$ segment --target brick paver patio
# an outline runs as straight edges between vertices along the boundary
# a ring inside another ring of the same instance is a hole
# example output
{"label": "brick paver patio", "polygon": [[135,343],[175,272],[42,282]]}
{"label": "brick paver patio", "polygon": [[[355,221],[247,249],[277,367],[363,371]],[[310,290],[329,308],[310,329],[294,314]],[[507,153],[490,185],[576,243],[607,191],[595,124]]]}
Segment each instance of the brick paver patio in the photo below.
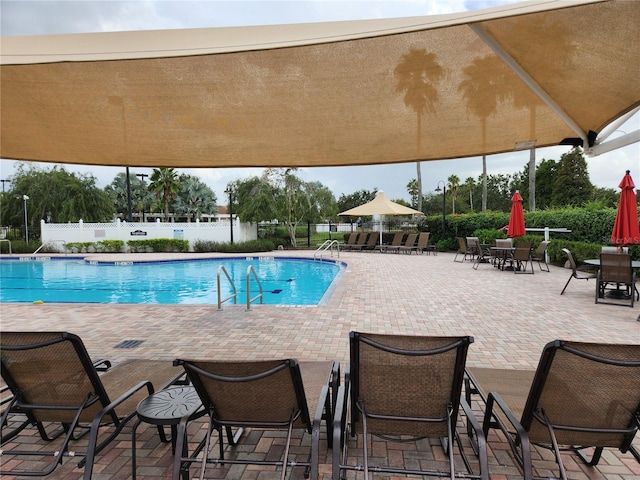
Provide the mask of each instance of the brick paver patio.
{"label": "brick paver patio", "polygon": [[[486,263],[474,271],[470,262],[454,263],[452,254],[416,255],[364,252],[341,252],[339,259],[347,265],[341,279],[326,304],[310,307],[254,306],[248,312],[243,305],[207,306],[50,304],[1,304],[1,330],[66,330],[81,336],[93,358],[108,358],[115,363],[131,357],[171,361],[177,357],[243,359],[289,357],[305,360],[337,360],[348,363],[348,332],[352,330],[423,335],[472,335],[475,339],[469,350],[468,365],[505,368],[535,369],[543,345],[556,338],[580,341],[605,341],[615,343],[640,343],[640,307],[628,308],[594,303],[595,281],[572,280],[563,296],[558,295],[570,275],[570,270],[552,266],[550,273],[537,271],[534,276],[498,271]],[[137,433],[138,478],[145,480],[170,478],[173,461],[170,446],[160,443],[155,428],[142,424]],[[607,450],[597,468],[584,466],[571,454],[564,455],[571,479],[640,480],[640,466],[631,455]],[[99,455],[94,470],[94,480],[131,478],[131,429],[128,425],[115,442]],[[422,441],[398,444],[376,441],[373,446],[374,456],[400,463],[443,456],[441,450]],[[488,439],[491,480],[521,479],[505,440],[493,432]],[[270,467],[209,467],[206,477],[249,480],[279,478],[280,471]],[[273,457],[282,449],[282,437],[248,434],[239,448]],[[77,479],[83,475],[73,459],[69,459],[48,478]],[[539,475],[550,475],[553,460],[548,451],[536,451],[542,460],[533,462]],[[324,434],[320,470],[322,479],[331,478],[331,450],[327,451]],[[128,349],[114,348],[120,341],[135,339],[144,341],[139,347]],[[270,256],[314,256],[311,251],[266,253]],[[295,468],[292,478],[302,478],[302,468]],[[303,447],[310,442],[306,435],[297,440]],[[480,419],[482,404],[473,404]],[[640,438],[633,443],[640,449]],[[126,255],[128,261],[137,255]],[[11,461],[6,455],[1,462]],[[144,260],[156,255],[146,254]]]}

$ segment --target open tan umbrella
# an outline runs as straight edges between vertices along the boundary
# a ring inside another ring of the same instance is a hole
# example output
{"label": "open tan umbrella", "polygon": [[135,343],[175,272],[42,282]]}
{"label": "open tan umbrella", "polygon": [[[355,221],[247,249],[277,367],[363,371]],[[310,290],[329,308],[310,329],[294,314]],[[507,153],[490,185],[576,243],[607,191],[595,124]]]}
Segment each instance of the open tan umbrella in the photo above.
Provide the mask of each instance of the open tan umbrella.
{"label": "open tan umbrella", "polygon": [[[342,216],[354,216],[377,215],[422,215],[422,212],[389,200],[386,196],[383,191],[380,191],[372,201],[371,201],[338,214]],[[382,227],[380,230],[380,243],[382,243]]]}

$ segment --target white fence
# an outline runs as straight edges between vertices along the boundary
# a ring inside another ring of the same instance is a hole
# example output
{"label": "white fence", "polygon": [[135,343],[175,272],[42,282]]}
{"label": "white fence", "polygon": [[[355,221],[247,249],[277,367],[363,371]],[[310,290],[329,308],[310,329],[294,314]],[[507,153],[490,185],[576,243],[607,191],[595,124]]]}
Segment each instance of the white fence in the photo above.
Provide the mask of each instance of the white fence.
{"label": "white fence", "polygon": [[[57,247],[63,252],[65,244],[73,242],[97,242],[107,240],[120,240],[125,242],[132,240],[167,238],[185,240],[189,240],[189,250],[193,251],[194,242],[198,241],[229,242],[231,238],[230,221],[210,222],[174,223],[162,222],[124,222],[118,219],[114,222],[104,223],[84,223],[81,219],[80,223],[57,224],[41,221],[41,235],[42,243]],[[257,228],[255,224],[247,223],[242,223],[235,219],[233,223],[233,236],[234,242],[244,242],[257,239]]]}

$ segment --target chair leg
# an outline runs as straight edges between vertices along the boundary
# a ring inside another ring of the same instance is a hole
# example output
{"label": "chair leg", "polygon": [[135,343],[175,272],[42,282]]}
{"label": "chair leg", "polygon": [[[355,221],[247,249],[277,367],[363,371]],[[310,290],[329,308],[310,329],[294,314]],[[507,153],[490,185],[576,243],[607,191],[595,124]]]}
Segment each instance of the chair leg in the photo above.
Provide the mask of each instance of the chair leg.
{"label": "chair leg", "polygon": [[565,285],[562,291],[561,292],[561,296],[564,293],[569,283],[573,277],[573,275],[571,275]]}

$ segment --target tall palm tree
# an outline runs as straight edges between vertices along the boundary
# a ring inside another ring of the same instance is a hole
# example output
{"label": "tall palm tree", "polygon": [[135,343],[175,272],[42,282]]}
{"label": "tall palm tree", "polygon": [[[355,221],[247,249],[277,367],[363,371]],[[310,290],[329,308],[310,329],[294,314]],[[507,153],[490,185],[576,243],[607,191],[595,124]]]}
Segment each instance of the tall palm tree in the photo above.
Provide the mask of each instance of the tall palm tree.
{"label": "tall palm tree", "polygon": [[457,194],[457,190],[459,186],[460,182],[460,180],[458,176],[454,175],[449,175],[448,180],[449,183],[448,187],[450,191],[452,202],[452,213],[455,214],[455,202]]}
{"label": "tall palm tree", "polygon": [[470,209],[473,213],[474,210],[473,205],[473,189],[475,186],[475,182],[473,178],[474,177],[467,177],[467,178],[464,185],[468,188],[469,192],[469,197]]}
{"label": "tall palm tree", "polygon": [[[458,90],[462,92],[467,104],[467,109],[481,120],[482,141],[483,150],[486,144],[487,126],[487,118],[497,111],[498,102],[506,97],[503,78],[507,73],[507,68],[498,57],[491,55],[474,59],[473,63],[463,69],[466,78],[458,86]],[[486,155],[482,155],[482,162],[483,169],[482,178],[482,213],[486,212],[487,204],[487,174]],[[485,102],[486,96],[479,93],[491,92],[493,99]]]}
{"label": "tall palm tree", "polygon": [[150,178],[151,182],[149,186],[149,190],[156,194],[156,197],[163,202],[164,208],[164,218],[166,223],[169,219],[169,204],[172,199],[174,199],[180,190],[180,185],[176,171],[172,168],[161,168],[157,169],[154,169]]}
{"label": "tall palm tree", "polygon": [[439,82],[446,76],[445,70],[437,61],[437,56],[433,53],[427,53],[426,49],[411,48],[409,52],[403,55],[401,62],[394,68],[394,74],[396,81],[395,92],[404,93],[404,105],[414,110],[417,116],[416,137],[416,156],[418,160],[416,163],[418,196],[416,209],[422,211],[423,194],[420,162],[422,129],[422,116],[427,113],[435,113],[435,107],[439,98],[438,91],[435,86]]}

